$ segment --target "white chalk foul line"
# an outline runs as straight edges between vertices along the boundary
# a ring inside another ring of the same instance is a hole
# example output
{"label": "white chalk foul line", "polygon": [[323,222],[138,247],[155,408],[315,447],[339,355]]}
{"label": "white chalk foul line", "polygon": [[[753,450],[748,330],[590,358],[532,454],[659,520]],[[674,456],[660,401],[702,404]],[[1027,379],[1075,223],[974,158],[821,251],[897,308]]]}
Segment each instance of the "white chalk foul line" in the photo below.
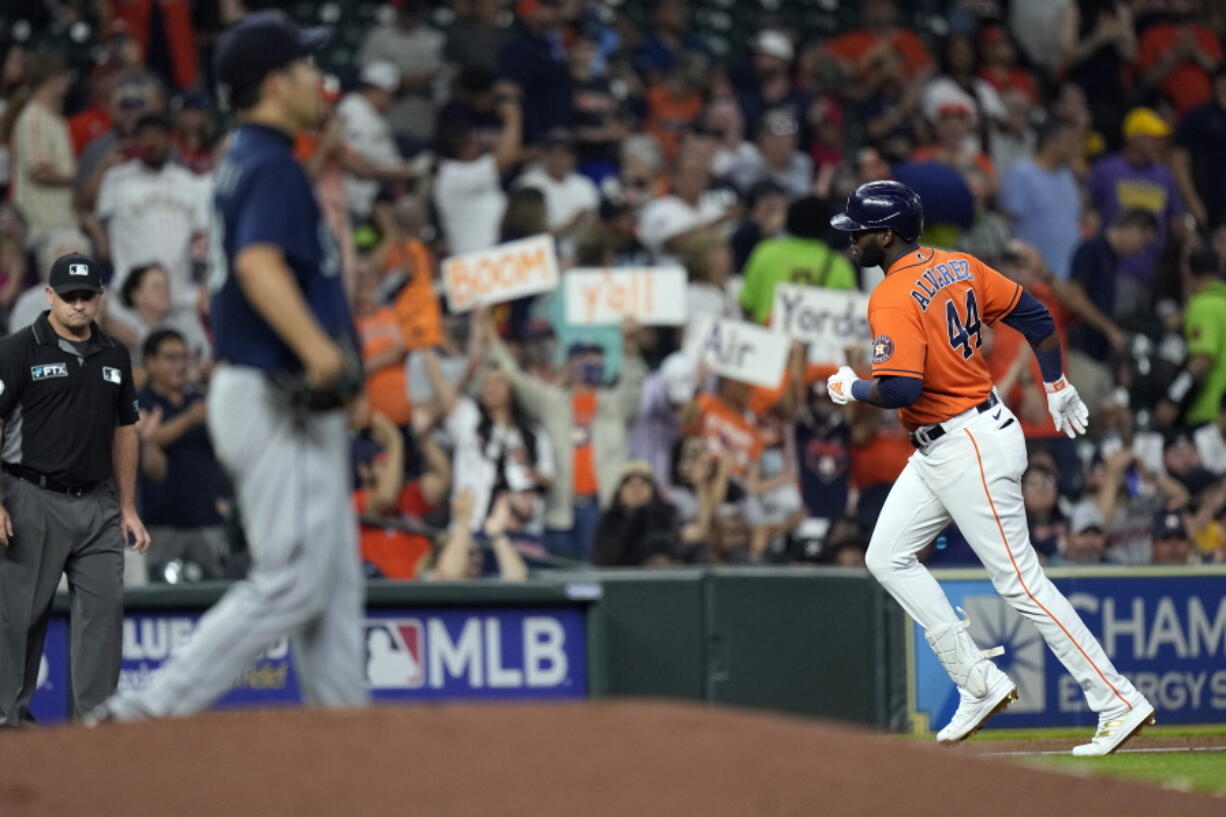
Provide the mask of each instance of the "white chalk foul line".
{"label": "white chalk foul line", "polygon": [[[1148,754],[1171,753],[1226,753],[1226,747],[1194,747],[1163,747],[1125,748],[1117,750],[1114,754]],[[1021,757],[1071,755],[1071,750],[1016,751],[1000,752],[989,752],[981,753],[985,756],[996,757]]]}

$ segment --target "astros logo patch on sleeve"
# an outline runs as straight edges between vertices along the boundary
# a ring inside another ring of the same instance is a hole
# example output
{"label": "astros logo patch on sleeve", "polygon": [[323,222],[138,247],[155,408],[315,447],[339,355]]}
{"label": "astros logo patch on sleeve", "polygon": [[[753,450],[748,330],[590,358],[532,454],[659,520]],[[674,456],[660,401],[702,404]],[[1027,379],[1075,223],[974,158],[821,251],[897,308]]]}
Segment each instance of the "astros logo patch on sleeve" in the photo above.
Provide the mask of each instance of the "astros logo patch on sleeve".
{"label": "astros logo patch on sleeve", "polygon": [[894,350],[894,344],[892,340],[889,336],[883,334],[877,336],[873,343],[873,351],[872,364],[879,364],[887,361],[892,357]]}

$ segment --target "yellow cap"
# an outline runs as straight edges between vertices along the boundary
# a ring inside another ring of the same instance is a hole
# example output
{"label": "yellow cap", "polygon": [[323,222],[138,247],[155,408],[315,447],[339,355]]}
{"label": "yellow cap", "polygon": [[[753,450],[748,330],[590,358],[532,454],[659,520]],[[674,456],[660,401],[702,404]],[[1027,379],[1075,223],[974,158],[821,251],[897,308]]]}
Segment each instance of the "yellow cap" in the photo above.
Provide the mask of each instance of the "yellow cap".
{"label": "yellow cap", "polygon": [[1171,134],[1171,127],[1157,112],[1150,108],[1144,107],[1139,107],[1131,110],[1127,115],[1124,121],[1123,130],[1125,138],[1131,138],[1137,136],[1146,136],[1165,137]]}

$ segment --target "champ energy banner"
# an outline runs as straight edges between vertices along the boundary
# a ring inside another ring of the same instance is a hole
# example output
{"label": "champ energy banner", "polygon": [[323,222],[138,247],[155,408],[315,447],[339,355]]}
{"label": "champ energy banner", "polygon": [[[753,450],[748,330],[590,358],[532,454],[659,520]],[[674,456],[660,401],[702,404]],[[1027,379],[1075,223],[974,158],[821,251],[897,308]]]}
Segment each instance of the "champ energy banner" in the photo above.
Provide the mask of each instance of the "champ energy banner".
{"label": "champ energy banner", "polygon": [[[1226,571],[1173,568],[1167,570],[1097,570],[1091,575],[1077,575],[1071,570],[1050,570],[1054,583],[1068,598],[1116,666],[1155,705],[1159,724],[1226,723]],[[951,578],[934,571],[953,605],[964,609],[971,622],[970,633],[979,647],[1005,646],[1005,655],[992,660],[1017,683],[1019,698],[1003,713],[992,718],[984,728],[1005,728],[1094,725],[1098,717],[1088,709],[1082,690],[1049,649],[1032,624],[1022,619],[994,590],[987,578]],[[957,691],[937,661],[918,626],[911,622],[908,650],[915,656],[909,680],[914,706],[912,714],[937,729],[948,721],[957,705]]]}
{"label": "champ energy banner", "polygon": [[[366,647],[363,674],[374,700],[550,699],[587,697],[588,685],[584,612],[571,606],[538,608],[384,609],[368,611],[363,630]],[[125,616],[120,690],[139,689],[178,650],[189,642],[201,615],[160,612]],[[240,675],[215,708],[224,709],[291,704],[301,702],[299,675],[287,640],[274,644]],[[68,719],[71,707],[68,680],[68,653],[65,620],[57,616],[50,623],[40,683],[31,707],[41,723]]]}

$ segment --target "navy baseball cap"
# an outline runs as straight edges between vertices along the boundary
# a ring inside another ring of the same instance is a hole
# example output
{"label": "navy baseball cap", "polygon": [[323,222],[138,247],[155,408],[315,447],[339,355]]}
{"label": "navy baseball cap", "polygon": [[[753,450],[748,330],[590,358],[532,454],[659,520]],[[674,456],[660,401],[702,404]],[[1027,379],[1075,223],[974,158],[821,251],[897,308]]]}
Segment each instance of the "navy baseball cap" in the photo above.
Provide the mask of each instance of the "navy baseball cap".
{"label": "navy baseball cap", "polygon": [[268,9],[249,14],[222,34],[215,57],[215,69],[222,94],[231,99],[237,94],[259,85],[268,74],[316,52],[328,43],[332,35],[331,27],[300,29],[280,10]]}
{"label": "navy baseball cap", "polygon": [[1176,511],[1161,511],[1155,517],[1152,533],[1154,539],[1159,539],[1175,537],[1185,538],[1187,534],[1181,514]]}
{"label": "navy baseball cap", "polygon": [[98,262],[78,252],[59,257],[52,265],[48,282],[50,287],[57,293],[63,295],[68,293],[84,291],[99,292],[103,290]]}

